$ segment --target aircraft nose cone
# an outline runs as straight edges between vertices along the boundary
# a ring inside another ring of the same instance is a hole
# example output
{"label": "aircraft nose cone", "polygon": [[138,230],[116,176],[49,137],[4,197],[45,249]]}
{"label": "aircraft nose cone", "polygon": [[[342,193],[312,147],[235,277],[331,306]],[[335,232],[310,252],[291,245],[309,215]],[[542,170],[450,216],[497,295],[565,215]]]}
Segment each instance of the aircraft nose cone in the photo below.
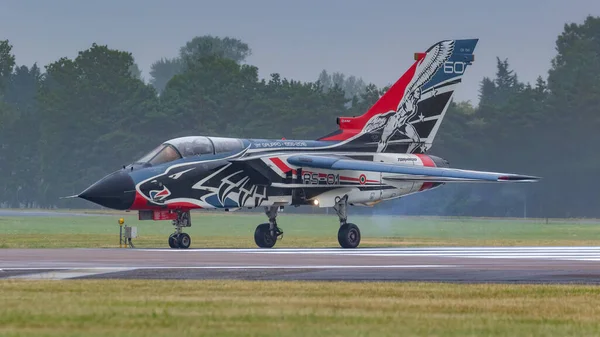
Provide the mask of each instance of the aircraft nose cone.
{"label": "aircraft nose cone", "polygon": [[133,179],[124,171],[117,171],[103,178],[78,195],[78,197],[108,208],[123,210],[129,209],[133,204],[135,197],[135,185]]}

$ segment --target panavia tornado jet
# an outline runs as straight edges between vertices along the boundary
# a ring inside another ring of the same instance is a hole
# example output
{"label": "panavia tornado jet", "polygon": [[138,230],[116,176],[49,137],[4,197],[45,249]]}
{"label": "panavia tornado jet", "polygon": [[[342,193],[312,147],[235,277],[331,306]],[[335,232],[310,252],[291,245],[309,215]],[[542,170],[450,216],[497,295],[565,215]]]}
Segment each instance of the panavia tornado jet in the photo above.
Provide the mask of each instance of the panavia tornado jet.
{"label": "panavia tornado jet", "polygon": [[316,140],[274,140],[189,136],[166,141],[135,162],[105,177],[77,196],[113,210],[139,210],[139,220],[171,220],[176,230],[167,240],[171,248],[189,248],[191,243],[189,235],[183,232],[183,228],[191,226],[190,209],[217,209],[264,208],[269,221],[255,227],[254,240],[259,247],[272,248],[283,233],[276,220],[278,210],[285,206],[332,207],[339,218],[338,242],[343,248],[356,248],[362,238],[359,228],[347,220],[348,205],[373,205],[379,202],[433,189],[447,183],[472,182],[534,182],[538,177],[515,174],[476,171],[451,168],[446,160],[425,153],[431,146],[449,105],[454,92],[466,70],[473,62],[477,39],[443,40],[430,47],[426,52],[414,54],[415,62],[366,113],[357,117],[337,117],[338,130]]}

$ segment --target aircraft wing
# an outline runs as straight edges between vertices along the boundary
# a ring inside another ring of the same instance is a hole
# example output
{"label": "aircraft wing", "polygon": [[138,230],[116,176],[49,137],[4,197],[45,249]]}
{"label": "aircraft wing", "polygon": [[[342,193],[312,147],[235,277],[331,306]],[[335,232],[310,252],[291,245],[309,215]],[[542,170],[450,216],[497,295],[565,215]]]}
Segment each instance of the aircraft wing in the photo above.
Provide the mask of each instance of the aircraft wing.
{"label": "aircraft wing", "polygon": [[539,177],[506,173],[501,173],[458,169],[437,167],[430,167],[374,162],[329,156],[319,155],[295,155],[287,158],[287,162],[295,166],[335,170],[349,170],[379,172],[383,173],[382,180],[389,180],[392,186],[394,181],[412,181],[435,182],[534,182],[539,180]]}

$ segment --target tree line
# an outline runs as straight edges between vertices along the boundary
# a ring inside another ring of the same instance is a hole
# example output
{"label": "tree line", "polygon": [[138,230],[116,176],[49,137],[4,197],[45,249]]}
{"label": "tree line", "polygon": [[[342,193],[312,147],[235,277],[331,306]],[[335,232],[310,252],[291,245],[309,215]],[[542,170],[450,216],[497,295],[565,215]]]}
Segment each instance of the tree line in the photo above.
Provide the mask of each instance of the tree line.
{"label": "tree line", "polygon": [[[7,207],[90,207],[89,203],[59,197],[78,193],[102,176],[134,160],[164,140],[183,135],[206,135],[257,138],[313,139],[328,133],[336,127],[335,117],[363,114],[386,89],[352,76],[324,71],[315,75],[315,82],[302,82],[272,74],[268,79],[259,79],[258,68],[245,62],[252,49],[240,39],[207,35],[194,38],[181,47],[177,58],[162,58],[152,65],[148,82],[144,81],[131,53],[95,44],[72,59],[62,58],[41,68],[37,65],[17,65],[9,39],[0,42],[0,205]],[[381,204],[367,212],[452,215],[567,217],[600,217],[599,183],[596,177],[600,167],[600,158],[594,151],[600,137],[597,131],[600,121],[600,17],[590,17],[579,23],[566,24],[556,41],[556,53],[547,76],[540,76],[534,84],[521,82],[507,60],[498,55],[496,77],[481,79],[478,104],[452,102],[430,153],[448,159],[453,167],[523,173],[541,176],[542,182],[525,185],[448,185],[436,190]]]}

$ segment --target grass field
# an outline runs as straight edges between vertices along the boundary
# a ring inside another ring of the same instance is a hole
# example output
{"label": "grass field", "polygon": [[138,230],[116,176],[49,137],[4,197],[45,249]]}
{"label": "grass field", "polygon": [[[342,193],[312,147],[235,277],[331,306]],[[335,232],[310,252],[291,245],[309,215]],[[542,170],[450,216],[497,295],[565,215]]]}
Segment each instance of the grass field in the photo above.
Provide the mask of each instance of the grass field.
{"label": "grass field", "polygon": [[[350,219],[361,227],[362,237],[361,247],[390,246],[500,246],[533,245],[557,246],[570,245],[600,245],[600,221],[578,221],[556,220],[547,223],[543,220],[495,219],[449,219],[381,216],[366,217],[354,216]],[[174,230],[169,221],[138,221],[135,214],[114,212],[107,214],[90,214],[86,216],[64,216],[36,217],[10,216],[0,217],[0,248],[108,247],[118,247],[118,218],[124,216],[127,225],[137,226],[139,238],[134,240],[135,247],[167,247],[167,237]],[[192,236],[192,248],[255,247],[253,236],[256,225],[267,221],[262,213],[201,212],[192,214],[193,226],[185,230]],[[283,214],[277,218],[285,233],[283,240],[277,242],[277,247],[337,247],[337,216]]]}
{"label": "grass field", "polygon": [[[520,285],[348,282],[209,281],[106,280],[31,281],[0,280],[0,336],[379,336],[600,336],[600,287],[575,285]],[[557,221],[506,219],[448,219],[401,217],[355,217],[351,220],[360,225],[363,236],[362,247],[376,246],[541,245],[600,245],[600,221]],[[173,230],[169,222],[138,221],[135,215],[114,212],[87,216],[0,217],[0,248],[79,247],[118,247],[118,217],[125,215],[127,225],[136,226],[141,237],[134,241],[137,247],[167,247],[166,238]],[[265,221],[264,215],[257,213],[211,213],[193,213],[193,226],[186,231],[192,235],[192,247],[255,247],[252,236],[256,225]],[[338,247],[336,216],[284,214],[278,220],[286,235],[276,247]]]}
{"label": "grass field", "polygon": [[0,335],[5,336],[305,336],[594,336],[600,335],[600,287],[586,286],[502,285],[468,285],[409,283],[273,282],[211,281],[65,281],[0,281]]}

